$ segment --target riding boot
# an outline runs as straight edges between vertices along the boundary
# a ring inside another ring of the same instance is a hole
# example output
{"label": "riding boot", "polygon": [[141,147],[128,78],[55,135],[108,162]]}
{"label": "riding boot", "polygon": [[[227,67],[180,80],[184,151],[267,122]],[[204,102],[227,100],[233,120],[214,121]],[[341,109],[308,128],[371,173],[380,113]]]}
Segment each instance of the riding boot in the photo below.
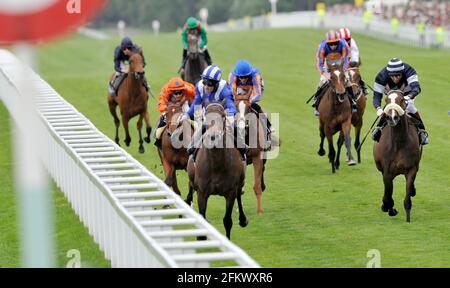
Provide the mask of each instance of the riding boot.
{"label": "riding boot", "polygon": [[206,62],[207,62],[208,66],[212,65],[212,63],[213,63],[210,55],[208,49],[205,49],[204,53]]}
{"label": "riding boot", "polygon": [[184,69],[185,67],[187,55],[187,50],[185,49],[183,49],[182,59],[181,68]]}
{"label": "riding boot", "polygon": [[157,148],[162,149],[162,143],[161,139],[162,137],[163,131],[160,131],[160,129],[166,127],[167,123],[166,124],[165,116],[161,115],[160,119],[159,120],[158,127],[155,131],[155,135],[154,136],[155,140],[154,144]]}
{"label": "riding boot", "polygon": [[355,98],[356,98],[351,87],[347,87],[346,90],[347,94],[348,94],[351,105],[352,111],[352,113],[356,113],[357,111],[357,106]]}
{"label": "riding boot", "polygon": [[417,124],[418,129],[418,133],[421,144],[422,145],[430,144],[429,143],[428,134],[426,131],[423,121],[420,116],[419,112],[414,113],[416,114],[412,114],[415,119],[419,121],[418,126]]}
{"label": "riding boot", "polygon": [[150,86],[148,83],[147,79],[144,74],[143,80],[143,84],[147,92],[149,91],[151,87]]}
{"label": "riding boot", "polygon": [[318,108],[320,101],[321,96],[324,90],[325,85],[322,85],[318,87],[313,99],[313,103],[312,106],[314,109],[314,114],[315,116],[319,116]]}
{"label": "riding boot", "polygon": [[372,134],[372,139],[377,142],[379,142],[381,135],[381,133],[383,128],[386,124],[386,119],[384,115],[382,115],[379,120],[376,127],[373,129]]}
{"label": "riding boot", "polygon": [[[243,135],[240,135],[238,132],[237,137],[233,137],[234,139],[234,144],[240,153],[242,158],[242,161],[246,163],[247,159],[247,155],[249,151],[249,146],[245,143],[245,139]],[[238,138],[241,137],[241,142],[240,140],[238,144]],[[235,128],[236,134],[238,130],[236,126]]]}
{"label": "riding boot", "polygon": [[270,142],[271,140],[271,134],[275,132],[275,130],[272,126],[271,122],[270,121],[262,109],[260,105],[256,103],[252,103],[251,106],[251,108],[257,112],[258,114],[259,119],[264,127],[266,127],[267,135],[266,140]]}
{"label": "riding boot", "polygon": [[366,84],[362,78],[360,80],[360,86],[362,87],[364,95],[367,97],[367,96],[369,93],[368,89]]}
{"label": "riding boot", "polygon": [[111,81],[110,86],[110,92],[112,91],[111,95],[113,96],[117,96],[118,90],[120,85],[127,75],[127,73],[121,73],[118,75]]}

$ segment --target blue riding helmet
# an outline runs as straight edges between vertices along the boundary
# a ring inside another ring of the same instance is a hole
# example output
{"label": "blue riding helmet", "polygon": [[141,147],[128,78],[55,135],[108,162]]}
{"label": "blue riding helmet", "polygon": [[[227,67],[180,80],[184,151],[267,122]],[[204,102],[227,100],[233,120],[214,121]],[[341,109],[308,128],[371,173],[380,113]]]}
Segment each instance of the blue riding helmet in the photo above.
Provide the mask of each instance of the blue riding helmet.
{"label": "blue riding helmet", "polygon": [[121,48],[123,49],[129,47],[133,47],[133,43],[131,39],[129,37],[125,37],[125,39],[124,37],[121,43]]}
{"label": "blue riding helmet", "polygon": [[206,79],[213,80],[213,81],[218,82],[221,80],[222,72],[220,68],[214,65],[210,65],[203,71],[202,76],[201,74],[202,79]]}
{"label": "blue riding helmet", "polygon": [[246,77],[251,75],[253,71],[253,68],[250,63],[246,60],[239,60],[236,64],[236,66],[234,70],[235,75],[238,77]]}

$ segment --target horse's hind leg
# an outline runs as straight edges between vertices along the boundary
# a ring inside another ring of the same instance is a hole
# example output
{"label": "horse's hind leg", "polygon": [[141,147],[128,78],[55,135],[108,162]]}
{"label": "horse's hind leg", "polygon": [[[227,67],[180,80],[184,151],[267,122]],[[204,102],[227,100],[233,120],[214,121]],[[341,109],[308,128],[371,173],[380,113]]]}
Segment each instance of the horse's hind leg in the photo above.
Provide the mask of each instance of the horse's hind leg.
{"label": "horse's hind leg", "polygon": [[232,213],[235,200],[236,196],[234,195],[236,191],[231,192],[231,190],[228,194],[227,192],[226,201],[226,210],[225,215],[223,219],[223,223],[226,231],[226,235],[228,239],[231,239],[231,231],[233,223],[232,218]]}
{"label": "horse's hind leg", "polygon": [[194,190],[191,182],[189,180],[189,189],[187,197],[185,201],[189,206],[192,206],[193,200],[193,194]]}
{"label": "horse's hind leg", "polygon": [[262,181],[264,164],[263,163],[263,159],[258,155],[259,156],[252,158],[254,169],[254,184],[253,189],[255,193],[257,200],[257,213],[261,215],[265,211],[262,207]]}
{"label": "horse's hind leg", "polygon": [[321,139],[318,152],[317,152],[319,156],[324,156],[326,153],[323,147],[324,143],[325,136],[323,124],[321,122],[320,127],[320,137]]}
{"label": "horse's hind leg", "polygon": [[397,210],[393,208],[394,206],[394,201],[392,197],[393,191],[393,179],[392,177],[387,175],[383,175],[384,188],[384,192],[383,203],[381,208],[383,212],[388,212],[389,216],[395,216],[398,214]]}
{"label": "horse's hind leg", "polygon": [[242,202],[242,194],[241,192],[242,188],[239,188],[237,192],[237,199],[239,211],[239,224],[241,227],[245,227],[248,225],[248,221],[246,216],[244,213]]}
{"label": "horse's hind leg", "polygon": [[332,135],[332,131],[327,131],[326,135],[328,143],[329,149],[328,155],[329,161],[331,165],[332,169],[332,173],[334,173],[336,172],[335,163],[335,158],[336,154],[333,143]]}
{"label": "horse's hind leg", "polygon": [[350,166],[352,166],[356,164],[356,162],[354,161],[351,149],[351,138],[350,134],[351,126],[351,122],[349,121],[342,125],[342,132],[344,135],[344,139],[348,157],[347,164]]}
{"label": "horse's hind leg", "polygon": [[141,114],[137,122],[137,128],[139,136],[139,153],[144,153],[145,151],[143,144],[142,133],[143,115]]}
{"label": "horse's hind leg", "polygon": [[114,119],[115,129],[116,127],[115,140],[116,144],[120,145],[119,144],[119,138],[118,134],[120,123],[120,121],[117,115],[117,111],[116,110],[117,104],[111,96],[108,99],[108,103],[110,112]]}
{"label": "horse's hind leg", "polygon": [[404,206],[406,213],[406,221],[410,223],[410,212],[412,207],[412,203],[411,198],[416,193],[414,183],[417,172],[415,169],[414,171],[410,171],[406,176],[405,174],[406,182],[406,195],[404,201]]}
{"label": "horse's hind leg", "polygon": [[363,124],[357,123],[359,124],[355,126],[355,139],[354,146],[356,150],[357,154],[357,157],[358,163],[361,163],[360,149],[359,151],[358,149],[360,145],[360,136],[362,125]]}
{"label": "horse's hind leg", "polygon": [[340,155],[342,146],[344,142],[344,137],[342,133],[343,132],[341,132],[338,139],[337,144],[337,153],[335,162],[335,166],[337,170],[339,169],[340,165]]}
{"label": "horse's hind leg", "polygon": [[150,143],[151,141],[150,135],[151,135],[152,128],[150,123],[149,118],[148,110],[145,110],[144,114],[143,115],[146,126],[146,132],[147,136],[144,139],[144,140],[146,143]]}

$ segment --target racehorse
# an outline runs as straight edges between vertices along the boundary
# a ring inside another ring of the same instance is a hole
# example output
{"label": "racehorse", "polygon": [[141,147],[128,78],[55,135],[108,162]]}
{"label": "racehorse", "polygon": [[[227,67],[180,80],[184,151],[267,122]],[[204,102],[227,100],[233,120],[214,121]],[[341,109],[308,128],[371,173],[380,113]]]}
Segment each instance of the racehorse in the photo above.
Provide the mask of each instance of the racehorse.
{"label": "racehorse", "polygon": [[393,180],[396,176],[401,174],[405,175],[406,181],[406,195],[404,201],[404,206],[406,213],[406,221],[410,223],[410,213],[412,205],[411,197],[416,196],[416,191],[414,183],[419,167],[422,151],[415,124],[405,111],[407,104],[403,96],[403,92],[399,90],[392,90],[388,94],[384,111],[387,123],[382,132],[379,142],[375,142],[373,150],[376,167],[383,174],[384,190],[384,195],[381,208],[383,212],[388,212],[388,216],[394,216],[398,213],[394,206],[394,201],[392,197],[393,191]]}
{"label": "racehorse", "polygon": [[[193,129],[188,120],[181,122],[180,121],[183,111],[183,105],[185,101],[184,99],[176,103],[170,102],[168,103],[165,116],[166,118],[167,126],[161,137],[161,145],[162,149],[157,149],[159,155],[161,160],[166,178],[164,183],[173,188],[174,192],[181,196],[181,194],[177,184],[176,174],[176,170],[186,170],[188,160],[187,145],[191,140],[193,133]],[[192,204],[189,201],[188,204]]]}
{"label": "racehorse", "polygon": [[199,43],[199,34],[197,30],[191,30],[188,34],[188,53],[186,61],[185,69],[181,73],[181,78],[186,81],[190,83],[197,83],[200,79],[201,74],[207,66],[207,62],[206,62],[204,53],[200,52],[198,41]]}
{"label": "racehorse", "polygon": [[[188,198],[192,196],[193,190],[197,190],[197,196],[199,213],[206,219],[206,214],[207,202],[210,195],[219,195],[225,197],[226,201],[226,212],[223,221],[226,232],[226,236],[230,239],[231,235],[233,206],[237,197],[239,212],[239,223],[241,227],[247,227],[248,221],[243,210],[241,196],[245,178],[245,166],[242,160],[240,152],[234,147],[230,148],[226,148],[227,138],[234,136],[224,128],[225,116],[224,103],[212,103],[207,105],[205,114],[206,122],[206,130],[203,136],[203,143],[198,151],[195,162],[191,157],[188,163],[189,187],[189,194]],[[199,240],[205,240],[207,237],[198,237]]]}
{"label": "racehorse", "polygon": [[120,125],[120,121],[117,115],[116,108],[118,104],[122,117],[122,121],[126,136],[125,141],[126,146],[129,146],[131,142],[128,125],[129,120],[139,114],[137,125],[139,136],[139,153],[144,153],[145,151],[142,138],[142,121],[145,120],[147,137],[145,137],[145,142],[150,143],[150,134],[152,129],[149,120],[148,109],[147,111],[148,95],[146,89],[143,83],[145,71],[142,57],[139,53],[135,53],[130,56],[129,63],[129,71],[119,87],[117,96],[108,95],[108,103],[110,112],[114,119],[114,123],[116,128],[115,142],[119,144],[118,130]]}
{"label": "racehorse", "polygon": [[[359,67],[355,66],[347,69],[349,76],[349,84],[351,87],[353,93],[356,97],[357,111],[354,113],[352,113],[351,123],[355,128],[355,137],[354,146],[356,150],[357,154],[358,163],[361,163],[360,149],[358,149],[360,145],[360,137],[361,131],[363,124],[363,116],[365,111],[366,103],[366,98],[363,90],[361,86],[360,87],[361,76],[360,72]],[[338,149],[338,155],[340,150],[340,146]]]}
{"label": "racehorse", "polygon": [[[327,138],[329,149],[328,156],[332,171],[333,174],[340,167],[339,157],[336,157],[336,152],[333,143],[333,136],[336,132],[340,131],[341,134],[339,139],[344,139],[346,147],[348,159],[347,161],[348,165],[355,165],[356,163],[353,159],[351,148],[351,139],[350,135],[351,121],[351,109],[350,100],[348,102],[345,85],[345,76],[342,70],[342,64],[330,63],[327,61],[328,70],[330,71],[330,84],[326,89],[318,107],[320,124],[320,134],[321,140],[318,154],[323,157],[326,153],[323,147],[325,137]],[[338,143],[338,146],[343,144]]]}
{"label": "racehorse", "polygon": [[266,140],[265,133],[266,129],[264,129],[262,123],[260,122],[259,115],[251,109],[250,97],[251,93],[245,94],[239,94],[235,96],[235,103],[239,111],[236,115],[239,127],[237,133],[242,133],[246,142],[249,146],[249,150],[247,154],[247,164],[253,164],[254,172],[254,184],[253,189],[257,198],[257,213],[261,215],[264,211],[262,207],[262,193],[265,189],[264,176],[265,166],[266,160],[264,156],[264,152],[266,147],[265,138]]}

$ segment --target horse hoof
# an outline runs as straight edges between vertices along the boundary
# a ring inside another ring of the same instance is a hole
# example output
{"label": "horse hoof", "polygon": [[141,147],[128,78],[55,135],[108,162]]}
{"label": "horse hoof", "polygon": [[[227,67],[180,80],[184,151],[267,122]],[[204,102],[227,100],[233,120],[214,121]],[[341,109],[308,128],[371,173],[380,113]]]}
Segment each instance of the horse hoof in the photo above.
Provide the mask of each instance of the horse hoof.
{"label": "horse hoof", "polygon": [[257,214],[259,215],[263,215],[264,214],[264,210],[262,207],[261,209],[257,209]]}
{"label": "horse hoof", "polygon": [[411,197],[415,197],[416,195],[416,188],[414,187],[411,192]]}
{"label": "horse hoof", "polygon": [[352,158],[352,160],[347,161],[347,165],[350,166],[355,166],[356,164],[356,160],[355,162]]}
{"label": "horse hoof", "polygon": [[249,222],[246,218],[245,221],[240,221],[239,224],[242,228],[246,227],[248,224]]}
{"label": "horse hoof", "polygon": [[381,207],[382,212],[388,212],[388,210],[384,205],[383,203]]}
{"label": "horse hoof", "polygon": [[395,209],[391,209],[391,211],[390,209],[388,215],[391,217],[393,217],[397,215],[398,213],[399,212]]}
{"label": "horse hoof", "polygon": [[205,236],[198,236],[197,239],[199,241],[206,241],[207,239],[207,237]]}
{"label": "horse hoof", "polygon": [[146,143],[150,143],[151,142],[150,137],[145,137],[144,140]]}
{"label": "horse hoof", "polygon": [[170,207],[170,205],[163,205],[162,208],[165,209],[169,209]]}
{"label": "horse hoof", "polygon": [[325,150],[321,149],[323,150],[320,150],[317,152],[319,156],[324,156],[326,154]]}
{"label": "horse hoof", "polygon": [[145,149],[142,147],[139,148],[139,153],[142,154],[145,152]]}

